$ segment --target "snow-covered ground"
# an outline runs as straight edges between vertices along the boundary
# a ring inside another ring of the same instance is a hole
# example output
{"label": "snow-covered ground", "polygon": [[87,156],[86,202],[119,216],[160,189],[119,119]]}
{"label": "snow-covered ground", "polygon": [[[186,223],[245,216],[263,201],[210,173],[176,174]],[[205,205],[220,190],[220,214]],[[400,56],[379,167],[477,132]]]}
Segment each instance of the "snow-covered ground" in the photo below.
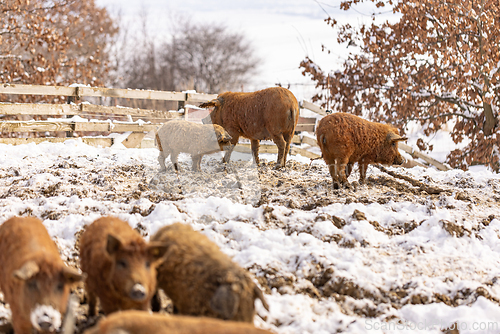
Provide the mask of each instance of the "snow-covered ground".
{"label": "snow-covered ground", "polygon": [[[498,333],[500,329],[500,176],[481,169],[465,172],[458,170],[444,172],[421,168],[392,170],[443,190],[439,195],[432,195],[372,168],[368,172],[368,185],[359,186],[355,191],[333,190],[326,166],[319,160],[309,165],[309,160],[298,157],[289,162],[285,170],[277,171],[272,168],[275,155],[260,155],[270,162],[257,170],[246,162],[235,161],[231,169],[223,170],[218,156],[206,156],[201,164],[202,172],[197,174],[189,170],[190,158],[181,155],[182,173],[178,176],[170,170],[158,176],[157,149],[93,148],[74,139],[61,144],[0,145],[0,222],[14,215],[31,215],[41,218],[68,262],[77,262],[76,240],[81,228],[104,215],[113,215],[127,221],[147,238],[162,226],[176,222],[189,224],[209,237],[237,262],[256,276],[270,304],[270,312],[266,312],[258,301],[255,325],[279,333],[441,333],[441,329],[456,323],[462,333]],[[0,305],[0,316],[8,314],[6,308]]]}

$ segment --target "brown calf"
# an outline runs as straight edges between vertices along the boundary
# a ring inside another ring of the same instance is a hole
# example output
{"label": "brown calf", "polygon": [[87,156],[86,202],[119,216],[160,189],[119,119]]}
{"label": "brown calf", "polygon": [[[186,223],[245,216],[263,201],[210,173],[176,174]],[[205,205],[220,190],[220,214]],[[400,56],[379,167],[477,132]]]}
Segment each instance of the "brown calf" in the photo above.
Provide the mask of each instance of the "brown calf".
{"label": "brown calf", "polygon": [[167,247],[163,263],[158,267],[158,286],[171,298],[175,310],[184,315],[205,316],[237,321],[253,322],[255,312],[254,299],[259,298],[267,310],[269,308],[259,287],[253,282],[248,272],[235,263],[225,254],[220,251],[219,247],[204,235],[195,231],[188,225],[177,223],[162,228],[150,239],[155,242],[162,243]]}
{"label": "brown calf", "polygon": [[[276,167],[284,167],[299,116],[299,107],[296,98],[289,90],[279,87],[273,87],[250,93],[228,92],[220,94],[217,99],[201,104],[201,108],[215,107],[209,116],[212,123],[220,125],[227,131],[232,138],[231,143],[232,145],[226,153],[223,162],[229,162],[232,151],[238,142],[240,136],[250,139],[254,161],[258,165],[259,140],[272,139],[278,147],[278,157]],[[207,116],[204,122],[209,121]]]}
{"label": "brown calf", "polygon": [[156,260],[162,257],[166,247],[153,244],[147,244],[138,232],[132,229],[129,224],[119,219],[111,217],[104,217],[97,220],[87,227],[80,237],[80,250],[81,270],[87,274],[86,287],[89,299],[89,316],[95,315],[96,297],[100,300],[102,309],[105,314],[120,310],[135,309],[145,310],[149,309],[150,301],[155,291],[156,281]]}
{"label": "brown calf", "polygon": [[199,317],[174,316],[159,314],[151,314],[147,312],[137,311],[125,311],[112,314],[108,317],[99,322],[96,326],[84,332],[84,334],[271,334],[271,332],[261,329],[255,328],[252,324]]}
{"label": "brown calf", "polygon": [[4,299],[10,306],[12,313],[12,326],[16,334],[30,334],[34,331],[46,333],[54,332],[60,328],[62,319],[65,313],[71,284],[85,278],[75,270],[66,266],[60,257],[58,249],[40,220],[32,217],[14,217],[3,223],[0,227],[0,289],[4,295]]}
{"label": "brown calf", "polygon": [[405,162],[398,150],[398,141],[408,140],[399,135],[397,129],[389,125],[368,121],[354,115],[345,113],[334,113],[321,119],[317,128],[317,141],[322,153],[324,159],[329,168],[330,173],[332,177],[334,189],[343,186],[349,187],[347,179],[353,169],[353,164],[357,162],[359,166],[360,178],[360,183],[364,183],[366,176],[366,172],[368,164],[378,163],[390,165],[400,165]]}

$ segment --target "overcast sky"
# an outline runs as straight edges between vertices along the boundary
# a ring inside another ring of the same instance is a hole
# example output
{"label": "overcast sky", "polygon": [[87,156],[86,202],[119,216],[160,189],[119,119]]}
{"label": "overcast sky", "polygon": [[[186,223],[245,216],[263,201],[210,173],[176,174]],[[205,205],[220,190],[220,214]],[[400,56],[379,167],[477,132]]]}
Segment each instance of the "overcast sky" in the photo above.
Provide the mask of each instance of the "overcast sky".
{"label": "overcast sky", "polygon": [[[314,92],[313,83],[307,78],[302,76],[299,67],[300,62],[307,56],[318,62],[324,68],[330,70],[336,68],[346,53],[345,46],[337,47],[335,31],[322,20],[328,17],[327,13],[338,20],[354,24],[369,18],[369,11],[349,13],[339,10],[340,0],[206,0],[95,0],[98,5],[107,7],[112,14],[121,11],[122,17],[130,22],[137,21],[138,13],[145,10],[148,14],[148,22],[152,28],[152,34],[167,35],[172,24],[171,17],[181,15],[190,18],[196,22],[212,22],[223,23],[232,29],[243,34],[250,40],[262,62],[253,84],[244,89],[248,91],[273,86],[278,83],[291,86],[291,90],[299,97],[309,98]],[[323,43],[333,50],[333,54],[328,55],[320,50]]]}

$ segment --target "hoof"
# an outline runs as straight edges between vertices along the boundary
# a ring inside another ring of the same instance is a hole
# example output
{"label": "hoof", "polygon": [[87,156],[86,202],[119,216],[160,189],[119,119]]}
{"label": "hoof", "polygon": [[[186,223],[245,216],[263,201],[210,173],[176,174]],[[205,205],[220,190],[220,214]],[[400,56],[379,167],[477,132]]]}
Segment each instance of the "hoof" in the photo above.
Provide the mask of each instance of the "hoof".
{"label": "hoof", "polygon": [[282,164],[276,163],[273,169],[276,170],[282,169],[284,166],[280,165]]}

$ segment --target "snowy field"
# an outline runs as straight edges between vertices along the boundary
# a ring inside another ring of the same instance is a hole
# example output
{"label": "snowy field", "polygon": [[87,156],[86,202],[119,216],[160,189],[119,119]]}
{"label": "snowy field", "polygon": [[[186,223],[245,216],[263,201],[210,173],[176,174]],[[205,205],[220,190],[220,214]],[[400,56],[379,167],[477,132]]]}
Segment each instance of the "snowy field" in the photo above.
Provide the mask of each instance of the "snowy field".
{"label": "snowy field", "polygon": [[[78,264],[75,242],[82,228],[103,215],[113,215],[127,221],[147,238],[162,226],[176,222],[189,224],[209,237],[237,262],[254,274],[266,295],[271,308],[269,313],[257,302],[256,326],[280,333],[441,333],[445,327],[458,326],[460,333],[498,333],[500,328],[500,176],[480,168],[467,172],[457,170],[439,172],[433,169],[390,169],[443,190],[439,195],[433,195],[373,168],[368,170],[368,183],[353,191],[332,189],[330,176],[323,162],[300,158],[289,161],[285,170],[273,171],[274,155],[260,155],[270,162],[256,169],[246,162],[234,162],[229,170],[222,169],[219,156],[205,156],[199,174],[191,173],[189,156],[180,156],[183,173],[178,176],[171,170],[158,175],[157,149],[93,148],[75,139],[64,143],[14,146],[0,145],[0,222],[14,215],[31,215],[41,218],[69,264]],[[0,304],[0,317],[8,315],[8,310]],[[358,176],[355,170],[350,180],[355,181]],[[85,304],[78,311],[85,314]]]}

